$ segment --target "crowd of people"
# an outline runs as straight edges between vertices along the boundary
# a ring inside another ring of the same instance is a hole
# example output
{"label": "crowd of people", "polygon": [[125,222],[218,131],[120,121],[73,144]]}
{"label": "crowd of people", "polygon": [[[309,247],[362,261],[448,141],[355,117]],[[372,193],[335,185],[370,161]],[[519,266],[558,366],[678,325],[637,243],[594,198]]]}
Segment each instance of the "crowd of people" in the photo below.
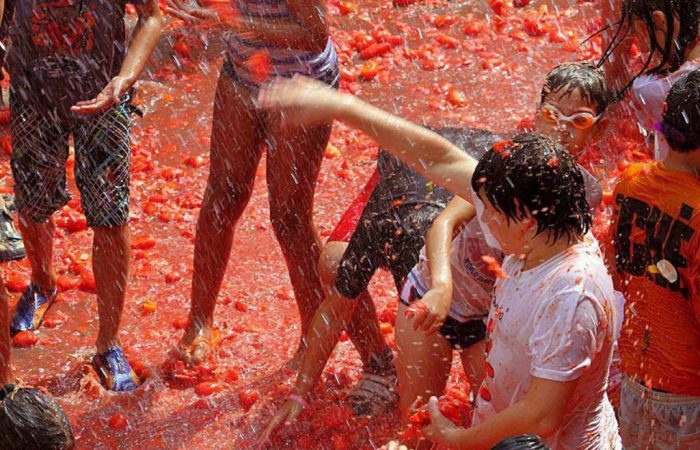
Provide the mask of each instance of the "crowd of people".
{"label": "crowd of people", "polygon": [[[224,58],[214,100],[209,175],[196,231],[189,323],[173,355],[191,366],[214,358],[214,309],[232,248],[235,228],[249,201],[262,152],[266,151],[271,223],[285,259],[301,318],[301,335],[296,358],[300,369],[293,390],[259,434],[262,446],[279,427],[294,422],[306,406],[344,329],[362,358],[363,374],[346,398],[355,415],[377,417],[398,406],[404,426],[414,422],[415,411],[428,410],[420,433],[407,441],[387,443],[386,448],[429,448],[437,443],[450,448],[691,449],[700,447],[700,196],[700,0],[624,0],[603,14],[607,47],[599,61],[564,63],[548,71],[531,125],[501,136],[483,128],[423,128],[340,90],[338,61],[322,0],[238,0],[235,14],[225,15],[182,0],[169,0],[165,11],[191,23],[214,22],[226,25]],[[0,425],[7,428],[6,448],[69,448],[73,443],[70,427],[57,404],[39,391],[14,386],[10,363],[10,335],[40,328],[58,293],[53,261],[54,213],[67,203],[66,170],[70,136],[76,153],[75,173],[83,210],[94,235],[92,257],[100,322],[92,364],[106,390],[132,392],[141,385],[121,347],[119,328],[129,276],[129,175],[132,92],[159,40],[162,18],[157,0],[135,1],[138,21],[128,38],[123,0],[0,1],[8,42],[5,65],[9,74],[14,200],[2,199],[0,260],[28,257],[32,281],[10,313],[4,286],[0,308]],[[377,167],[324,246],[312,221],[315,185],[334,120],[364,132],[380,146]],[[612,193],[613,213],[608,236],[598,242],[590,232],[604,192],[581,158],[588,149],[616,137],[608,126],[617,103],[628,103],[647,134],[655,162],[629,166]],[[444,391],[456,350],[470,384],[474,413],[467,429],[441,414],[438,398]],[[379,268],[390,271],[397,289],[396,355],[384,339],[367,285]],[[631,70],[624,56],[632,40],[648,56],[640,70]],[[607,392],[620,388],[619,405],[613,405]],[[263,55],[268,72],[250,63]],[[621,387],[615,383],[610,371],[622,372]],[[9,210],[17,211],[20,238]]]}

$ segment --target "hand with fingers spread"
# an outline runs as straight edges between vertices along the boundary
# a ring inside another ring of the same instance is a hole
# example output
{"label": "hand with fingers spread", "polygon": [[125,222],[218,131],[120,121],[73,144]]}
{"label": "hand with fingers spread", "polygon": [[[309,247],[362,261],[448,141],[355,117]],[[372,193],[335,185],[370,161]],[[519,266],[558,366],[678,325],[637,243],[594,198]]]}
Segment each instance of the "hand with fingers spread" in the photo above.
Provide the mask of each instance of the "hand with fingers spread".
{"label": "hand with fingers spread", "polygon": [[339,111],[347,102],[352,101],[353,97],[339,92],[321,82],[302,76],[295,76],[291,78],[276,78],[261,90],[258,98],[259,108],[279,111],[285,123],[309,125],[326,122],[335,118]]}
{"label": "hand with fingers spread", "polygon": [[165,11],[169,14],[191,24],[220,23],[220,18],[217,12],[211,9],[200,6],[198,2],[188,2],[184,0],[166,0],[166,6]]}
{"label": "hand with fingers spread", "polygon": [[379,450],[409,450],[407,446],[400,443],[401,442],[395,441],[391,441],[386,444],[382,446]]}
{"label": "hand with fingers spread", "polygon": [[433,443],[449,446],[450,448],[454,447],[458,440],[459,431],[463,429],[452,422],[441,413],[437,397],[432,396],[428,403],[428,410],[431,423],[427,426],[423,428],[423,435]]}
{"label": "hand with fingers spread", "polygon": [[267,442],[274,431],[282,424],[285,426],[292,424],[299,416],[307,405],[306,401],[302,397],[293,394],[288,397],[288,399],[271,420],[261,435],[258,440],[258,447],[262,446]]}
{"label": "hand with fingers spread", "polygon": [[123,76],[115,76],[95,98],[88,100],[78,102],[71,107],[71,111],[77,114],[86,115],[98,114],[107,110],[113,106],[120,103],[122,98],[134,84],[135,79],[128,78]]}
{"label": "hand with fingers spread", "polygon": [[427,334],[431,335],[438,331],[446,319],[450,309],[452,295],[451,290],[444,286],[439,285],[432,288],[419,300],[414,303],[406,310],[406,315],[414,317],[413,330],[422,330]]}

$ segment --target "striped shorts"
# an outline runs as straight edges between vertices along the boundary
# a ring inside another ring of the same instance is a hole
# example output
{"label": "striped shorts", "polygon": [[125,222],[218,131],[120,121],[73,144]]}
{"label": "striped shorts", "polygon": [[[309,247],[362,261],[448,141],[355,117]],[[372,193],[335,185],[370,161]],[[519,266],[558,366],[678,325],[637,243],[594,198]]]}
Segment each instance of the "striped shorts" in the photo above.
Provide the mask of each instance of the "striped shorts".
{"label": "striped shorts", "polygon": [[44,223],[71,199],[66,184],[66,164],[69,153],[68,136],[73,135],[75,147],[75,180],[81,196],[82,207],[89,227],[115,227],[127,224],[129,213],[130,154],[130,107],[127,100],[109,110],[90,118],[68,122],[53,120],[44,115],[31,105],[11,96],[11,132],[13,144],[13,154],[11,160],[17,209],[23,216],[36,223]]}

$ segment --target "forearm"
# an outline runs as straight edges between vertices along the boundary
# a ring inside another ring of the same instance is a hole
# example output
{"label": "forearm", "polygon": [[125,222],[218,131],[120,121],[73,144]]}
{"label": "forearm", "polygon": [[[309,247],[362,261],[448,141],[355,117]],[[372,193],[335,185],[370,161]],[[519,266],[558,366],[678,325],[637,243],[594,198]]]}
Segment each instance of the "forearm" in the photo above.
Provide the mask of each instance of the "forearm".
{"label": "forearm", "polygon": [[431,280],[431,288],[440,287],[446,290],[451,298],[453,281],[452,277],[450,251],[451,251],[452,233],[454,225],[454,221],[450,220],[441,220],[439,218],[433,223],[426,236],[426,254]]}
{"label": "forearm", "polygon": [[150,3],[142,8],[147,8],[147,14],[139,13],[139,20],[133,34],[130,44],[120,71],[119,76],[126,78],[132,84],[136,82],[144,69],[153,50],[157,44],[160,37],[162,22],[162,17],[159,9],[156,3]]}
{"label": "forearm", "polygon": [[307,348],[304,354],[294,390],[295,394],[304,397],[312,390],[319,380],[327,362],[339,340],[341,333],[352,316],[355,306],[355,302],[342,297],[336,294],[332,294],[318,307],[307,335]]}
{"label": "forearm", "polygon": [[362,101],[356,97],[347,95],[341,102],[335,118],[365,132],[385,150],[395,155],[419,173],[466,199],[471,199],[471,179],[477,161],[461,151],[449,141],[432,131],[382,110]]}

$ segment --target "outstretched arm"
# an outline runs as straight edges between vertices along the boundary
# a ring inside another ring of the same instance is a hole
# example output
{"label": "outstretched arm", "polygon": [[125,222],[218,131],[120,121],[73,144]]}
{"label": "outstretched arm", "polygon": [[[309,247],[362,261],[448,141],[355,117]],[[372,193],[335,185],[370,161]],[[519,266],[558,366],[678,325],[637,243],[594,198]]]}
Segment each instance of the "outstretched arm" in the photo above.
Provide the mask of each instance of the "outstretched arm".
{"label": "outstretched arm", "polygon": [[281,424],[290,424],[299,416],[303,409],[305,400],[318,382],[329,359],[339,340],[340,336],[353,314],[356,302],[333,293],[320,305],[315,314],[310,328],[306,337],[307,347],[304,353],[300,370],[291,396],[271,420],[259,439],[261,444],[268,440],[273,431]]}
{"label": "outstretched arm", "polygon": [[144,69],[153,50],[159,41],[162,19],[157,0],[149,0],[143,4],[137,7],[139,18],[134,33],[119,74],[113,78],[97,97],[93,99],[79,102],[70,109],[74,112],[80,114],[94,114],[102,112],[119,103],[121,99],[136,82]]}
{"label": "outstretched arm", "polygon": [[341,93],[319,82],[300,76],[290,79],[278,78],[260,92],[259,101],[262,108],[280,110],[284,121],[302,124],[309,124],[336,119],[365,132],[385,150],[395,155],[421,174],[467,200],[471,200],[471,180],[477,161],[462,151],[445,138],[425,128],[375,107],[352,95]]}

